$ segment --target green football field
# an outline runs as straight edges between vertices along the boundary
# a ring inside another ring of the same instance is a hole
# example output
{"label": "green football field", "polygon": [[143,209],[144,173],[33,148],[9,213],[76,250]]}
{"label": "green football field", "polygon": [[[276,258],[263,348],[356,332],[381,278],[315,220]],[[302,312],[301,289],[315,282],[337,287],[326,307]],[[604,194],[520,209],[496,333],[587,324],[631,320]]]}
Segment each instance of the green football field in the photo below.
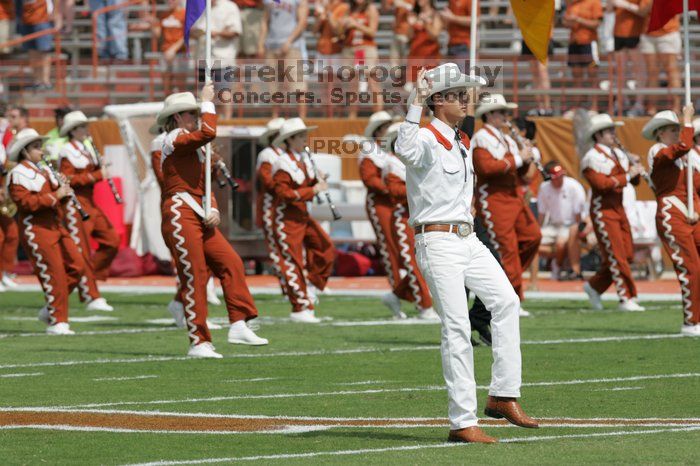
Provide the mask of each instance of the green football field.
{"label": "green football field", "polygon": [[[682,314],[677,303],[647,303],[647,313],[621,313],[608,302],[604,312],[590,312],[582,301],[528,301],[533,317],[521,320],[523,371],[522,404],[529,414],[542,420],[541,429],[528,430],[485,420],[484,430],[502,441],[496,445],[448,445],[447,404],[440,363],[438,324],[393,323],[377,298],[323,296],[318,314],[326,320],[316,327],[288,322],[288,305],[278,296],[257,296],[263,324],[258,334],[270,339],[270,346],[254,348],[227,344],[225,330],[213,331],[214,342],[224,360],[187,360],[187,335],[170,324],[166,307],[170,295],[108,294],[114,313],[88,313],[74,302],[72,327],[79,334],[69,337],[46,336],[35,315],[43,303],[39,293],[7,293],[0,295],[0,456],[2,464],[212,464],[243,461],[267,464],[347,463],[358,464],[472,464],[663,463],[696,464],[700,461],[700,339],[678,336]],[[491,360],[490,347],[474,349],[480,411],[486,400]],[[224,308],[213,307],[211,316],[223,322]]]}

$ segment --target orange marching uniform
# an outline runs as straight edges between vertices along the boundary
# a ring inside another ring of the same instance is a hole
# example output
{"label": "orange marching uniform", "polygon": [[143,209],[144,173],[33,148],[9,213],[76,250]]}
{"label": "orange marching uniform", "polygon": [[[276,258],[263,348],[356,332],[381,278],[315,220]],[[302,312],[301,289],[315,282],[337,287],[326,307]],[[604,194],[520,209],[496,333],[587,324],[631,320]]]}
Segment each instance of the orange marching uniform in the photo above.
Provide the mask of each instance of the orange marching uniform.
{"label": "orange marching uniform", "polygon": [[[19,243],[19,231],[18,226],[14,218],[0,214],[0,289],[2,289],[4,284],[13,284],[7,275],[11,273],[14,267]],[[6,172],[8,170],[9,162],[4,146],[0,143],[0,172]],[[6,185],[6,178],[0,173],[0,191],[4,190]],[[5,193],[6,197],[10,193]]]}
{"label": "orange marching uniform", "polygon": [[[25,158],[10,172],[8,187],[11,198],[17,204],[22,244],[30,259],[45,295],[46,305],[39,314],[39,318],[48,325],[47,334],[73,334],[68,325],[68,299],[71,292],[77,285],[85,270],[85,263],[78,248],[71,238],[65,225],[65,212],[61,201],[68,201],[68,196],[60,201],[56,192],[59,188],[59,183],[50,172]],[[28,144],[44,140],[33,129],[28,128],[19,132],[10,146],[10,156],[16,159]]]}
{"label": "orange marching uniform", "polygon": [[[190,132],[182,128],[171,128],[163,142],[161,163],[164,183],[162,210],[162,234],[175,260],[183,296],[185,320],[191,345],[189,355],[197,357],[222,357],[211,347],[211,336],[206,320],[208,311],[206,291],[208,276],[207,265],[221,281],[230,324],[242,324],[257,317],[258,313],[246,282],[242,260],[217,228],[204,226],[205,162],[203,146],[215,139],[217,119],[213,102],[206,101],[201,104],[202,117],[201,128]],[[178,93],[168,97],[158,119],[158,124],[165,125],[175,114],[195,111],[198,107],[192,93]],[[216,199],[212,197],[212,210],[216,209]],[[196,348],[201,346],[206,353],[197,353]]]}
{"label": "orange marching uniform", "polygon": [[523,300],[522,274],[537,254],[541,237],[539,225],[532,212],[524,201],[519,170],[522,162],[516,142],[508,135],[486,123],[472,138],[474,168],[477,176],[477,197],[476,202],[477,214],[486,228],[493,246],[500,255],[502,266],[520,299]]}

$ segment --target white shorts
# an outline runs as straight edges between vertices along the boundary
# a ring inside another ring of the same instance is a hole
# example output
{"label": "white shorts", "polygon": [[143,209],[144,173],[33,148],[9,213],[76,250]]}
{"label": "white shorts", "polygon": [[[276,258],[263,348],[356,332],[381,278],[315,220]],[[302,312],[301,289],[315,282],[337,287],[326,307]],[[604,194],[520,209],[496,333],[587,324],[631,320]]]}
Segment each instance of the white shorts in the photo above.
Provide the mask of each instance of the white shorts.
{"label": "white shorts", "polygon": [[640,40],[640,51],[644,54],[680,54],[682,49],[681,33],[678,31],[659,36],[651,36],[644,34],[641,35]]}
{"label": "white shorts", "polygon": [[558,225],[560,226],[551,225],[541,226],[541,231],[542,237],[541,244],[546,245],[550,245],[555,243],[559,241],[567,241],[569,237],[570,233],[570,226]]}

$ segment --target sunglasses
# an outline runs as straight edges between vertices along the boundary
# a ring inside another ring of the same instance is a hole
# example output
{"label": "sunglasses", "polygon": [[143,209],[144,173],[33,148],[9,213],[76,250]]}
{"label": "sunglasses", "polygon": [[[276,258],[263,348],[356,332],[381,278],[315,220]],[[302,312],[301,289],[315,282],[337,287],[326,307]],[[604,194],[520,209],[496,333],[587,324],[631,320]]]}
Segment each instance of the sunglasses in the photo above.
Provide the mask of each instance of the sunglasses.
{"label": "sunglasses", "polygon": [[468,102],[469,100],[469,94],[465,91],[457,92],[451,91],[453,92],[448,92],[444,93],[444,100],[446,101],[453,102],[451,101]]}

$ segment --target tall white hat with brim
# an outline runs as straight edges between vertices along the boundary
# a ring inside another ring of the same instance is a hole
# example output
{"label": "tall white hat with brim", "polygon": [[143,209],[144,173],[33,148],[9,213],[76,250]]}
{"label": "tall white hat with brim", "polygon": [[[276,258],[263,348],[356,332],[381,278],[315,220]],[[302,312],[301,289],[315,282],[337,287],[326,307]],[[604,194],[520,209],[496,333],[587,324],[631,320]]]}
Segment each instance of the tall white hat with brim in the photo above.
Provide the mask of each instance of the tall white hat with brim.
{"label": "tall white hat with brim", "polygon": [[700,133],[700,118],[697,118],[693,120],[693,124],[694,136],[698,136]]}
{"label": "tall white hat with brim", "polygon": [[32,128],[25,128],[17,133],[8,146],[8,156],[11,161],[17,161],[20,153],[26,146],[36,141],[44,141],[49,138],[40,135],[37,131]]}
{"label": "tall white hat with brim", "polygon": [[480,103],[475,112],[475,118],[479,118],[483,115],[490,112],[498,110],[513,110],[518,108],[518,104],[507,102],[505,98],[502,94],[495,94],[489,93],[481,96]]}
{"label": "tall white hat with brim", "polygon": [[384,137],[386,150],[391,150],[392,145],[397,138],[399,133],[399,129],[402,123],[401,122],[397,122],[390,125]]}
{"label": "tall white hat with brim", "polygon": [[317,128],[317,126],[307,126],[301,118],[295,117],[297,118],[291,118],[286,120],[283,124],[279,130],[278,134],[272,142],[273,145],[278,146],[288,138],[297,134]]}
{"label": "tall white hat with brim", "polygon": [[[458,65],[454,63],[446,63],[434,68],[426,71],[425,78],[432,82],[432,86],[428,97],[441,92],[454,89],[462,89],[482,86],[487,84],[483,78],[475,76],[473,78],[466,74],[462,73]],[[418,90],[414,88],[411,92],[408,99],[408,105],[412,104]],[[422,104],[426,105],[427,99]]]}
{"label": "tall white hat with brim", "polygon": [[643,137],[650,140],[656,140],[656,131],[664,126],[675,125],[680,125],[677,115],[672,110],[667,110],[656,113],[651,120],[646,123],[642,131]]}
{"label": "tall white hat with brim", "polygon": [[284,123],[285,119],[281,117],[271,119],[267,124],[266,128],[262,135],[258,138],[261,145],[266,146],[270,145],[270,138],[273,134],[278,132]]}
{"label": "tall white hat with brim", "polygon": [[364,136],[367,138],[373,138],[374,132],[383,125],[387,123],[391,123],[393,120],[392,116],[386,111],[381,111],[373,113],[370,117],[364,132]]}
{"label": "tall white hat with brim", "polygon": [[67,136],[69,132],[77,127],[88,123],[88,119],[86,115],[81,111],[74,111],[65,115],[62,126],[59,131],[59,136],[63,137]]}
{"label": "tall white hat with brim", "polygon": [[179,93],[174,93],[165,98],[163,109],[157,114],[157,125],[164,126],[168,118],[172,115],[179,113],[188,111],[199,110],[199,105],[196,100],[194,95],[190,92],[183,92]]}
{"label": "tall white hat with brim", "polygon": [[596,132],[602,131],[609,128],[613,128],[624,125],[624,123],[619,121],[614,121],[609,114],[597,114],[592,116],[586,131],[586,139],[591,139]]}

